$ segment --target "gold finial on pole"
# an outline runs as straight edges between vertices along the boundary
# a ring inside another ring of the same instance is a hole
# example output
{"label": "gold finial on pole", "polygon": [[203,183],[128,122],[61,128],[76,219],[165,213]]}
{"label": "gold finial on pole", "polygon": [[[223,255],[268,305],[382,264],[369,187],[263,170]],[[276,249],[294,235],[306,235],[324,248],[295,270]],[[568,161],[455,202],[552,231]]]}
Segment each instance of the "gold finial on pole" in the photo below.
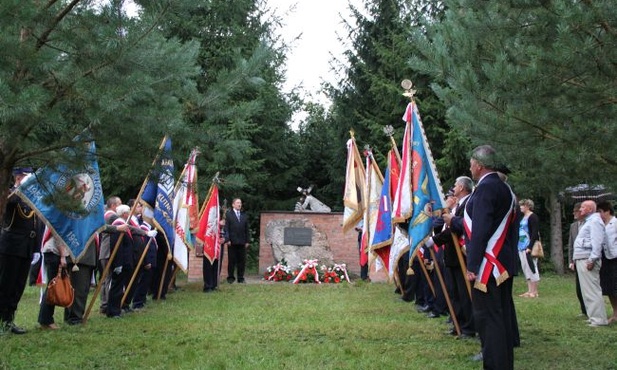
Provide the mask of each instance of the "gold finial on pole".
{"label": "gold finial on pole", "polygon": [[413,85],[413,83],[408,79],[406,79],[401,82],[401,86],[405,91],[402,95],[409,98],[409,99],[413,101],[415,93],[417,92],[416,90],[412,89]]}

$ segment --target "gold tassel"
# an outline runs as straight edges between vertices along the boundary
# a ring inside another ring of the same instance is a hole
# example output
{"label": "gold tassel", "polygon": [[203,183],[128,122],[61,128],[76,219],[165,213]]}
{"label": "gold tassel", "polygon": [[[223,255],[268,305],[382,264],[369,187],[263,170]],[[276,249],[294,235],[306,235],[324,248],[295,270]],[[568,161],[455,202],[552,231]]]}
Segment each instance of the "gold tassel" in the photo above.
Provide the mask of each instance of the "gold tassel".
{"label": "gold tassel", "polygon": [[412,276],[410,275],[415,275],[415,272],[414,271],[410,266],[406,272],[406,275]]}
{"label": "gold tassel", "polygon": [[72,268],[72,272],[76,272],[79,271],[79,266],[78,268],[77,264],[74,264]]}

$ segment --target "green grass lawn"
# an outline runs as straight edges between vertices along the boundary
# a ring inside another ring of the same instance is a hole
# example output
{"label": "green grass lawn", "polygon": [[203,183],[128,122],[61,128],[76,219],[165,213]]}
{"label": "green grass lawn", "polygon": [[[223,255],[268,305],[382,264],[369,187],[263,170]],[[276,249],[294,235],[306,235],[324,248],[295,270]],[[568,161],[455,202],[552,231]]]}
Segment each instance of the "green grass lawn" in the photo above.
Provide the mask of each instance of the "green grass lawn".
{"label": "green grass lawn", "polygon": [[[132,369],[136,368],[157,369],[479,369],[481,365],[468,359],[480,349],[477,340],[456,340],[447,334],[445,319],[429,319],[415,311],[414,305],[399,300],[392,285],[377,283],[363,283],[331,285],[295,285],[288,283],[261,283],[256,278],[247,284],[223,284],[219,292],[205,294],[201,292],[201,284],[187,284],[180,281],[181,290],[169,295],[166,301],[150,302],[146,310],[130,314],[118,320],[107,319],[95,309],[86,325],[74,327],[63,325],[61,308],[56,311],[56,321],[63,327],[57,331],[43,331],[37,328],[39,288],[28,287],[19,307],[16,322],[30,330],[26,335],[7,335],[0,337],[0,369]],[[590,329],[578,315],[573,277],[543,276],[540,286],[540,297],[536,299],[518,298],[517,294],[526,290],[522,278],[515,279],[515,301],[523,345],[515,350],[515,369],[617,369],[617,326]]]}

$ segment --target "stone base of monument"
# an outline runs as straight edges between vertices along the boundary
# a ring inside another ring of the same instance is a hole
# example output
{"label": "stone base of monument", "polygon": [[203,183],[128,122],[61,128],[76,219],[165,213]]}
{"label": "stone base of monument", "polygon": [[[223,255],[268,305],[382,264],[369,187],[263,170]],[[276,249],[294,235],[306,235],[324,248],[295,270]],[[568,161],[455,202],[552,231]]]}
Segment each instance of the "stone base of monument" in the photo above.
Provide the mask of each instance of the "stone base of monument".
{"label": "stone base of monument", "polygon": [[[304,259],[317,259],[322,265],[329,265],[345,263],[352,280],[358,280],[360,273],[358,243],[358,233],[353,230],[343,233],[342,228],[343,214],[338,212],[323,213],[309,212],[262,212],[260,222],[260,240],[259,271],[262,275],[268,267],[285,260],[290,267],[298,266]],[[385,271],[375,272],[373,268],[370,274],[371,281],[386,281],[387,277]]]}
{"label": "stone base of monument", "polygon": [[[276,264],[284,259],[290,267],[295,267],[307,259],[318,259],[320,265],[346,264],[348,272],[352,281],[360,280],[360,273],[358,243],[358,234],[354,229],[343,234],[342,227],[343,214],[339,212],[322,213],[312,212],[297,212],[269,211],[260,213],[259,268],[259,273],[262,277],[267,268]],[[196,257],[194,251],[190,254],[188,281],[202,281],[202,257]],[[368,274],[372,282],[387,282],[387,274],[385,270],[375,271],[374,264]],[[221,273],[221,281],[224,282],[227,276],[227,251],[225,251]]]}

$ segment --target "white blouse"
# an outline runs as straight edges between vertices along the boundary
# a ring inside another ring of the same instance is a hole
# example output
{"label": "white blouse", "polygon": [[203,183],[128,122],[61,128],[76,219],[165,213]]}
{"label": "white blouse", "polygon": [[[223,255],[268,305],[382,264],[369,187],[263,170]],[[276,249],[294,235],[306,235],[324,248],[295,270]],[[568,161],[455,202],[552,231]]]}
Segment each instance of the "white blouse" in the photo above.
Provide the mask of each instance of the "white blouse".
{"label": "white blouse", "polygon": [[617,258],[617,219],[614,215],[609,222],[605,225],[605,229],[608,242],[604,246],[604,254],[607,259],[613,259]]}

